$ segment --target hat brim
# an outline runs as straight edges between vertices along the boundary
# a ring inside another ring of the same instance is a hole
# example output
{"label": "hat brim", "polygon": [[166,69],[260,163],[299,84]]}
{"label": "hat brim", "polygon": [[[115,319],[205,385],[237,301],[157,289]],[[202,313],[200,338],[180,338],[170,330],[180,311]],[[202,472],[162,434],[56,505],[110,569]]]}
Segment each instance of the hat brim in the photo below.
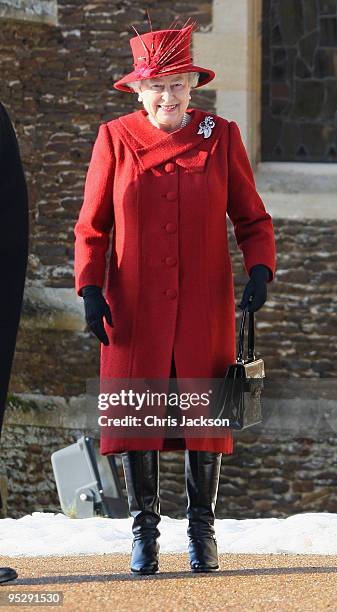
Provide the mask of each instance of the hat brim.
{"label": "hat brim", "polygon": [[[189,72],[199,72],[200,74],[198,83],[195,88],[201,87],[215,78],[215,73],[211,70],[197,66],[192,65],[187,68],[181,69],[173,69],[157,75],[158,77],[163,76],[174,74],[181,74]],[[114,87],[119,90],[131,93],[135,93],[132,88],[128,87],[127,83],[137,81],[145,80],[145,77],[141,79],[136,71],[132,71],[126,75],[121,79],[114,83]]]}

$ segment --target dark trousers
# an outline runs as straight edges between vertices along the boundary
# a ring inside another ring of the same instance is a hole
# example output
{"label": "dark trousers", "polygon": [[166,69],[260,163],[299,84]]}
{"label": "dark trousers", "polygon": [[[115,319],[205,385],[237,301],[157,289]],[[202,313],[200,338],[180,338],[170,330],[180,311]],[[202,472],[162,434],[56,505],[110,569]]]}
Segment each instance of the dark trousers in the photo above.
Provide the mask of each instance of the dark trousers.
{"label": "dark trousers", "polygon": [[0,437],[2,428],[12,364],[15,350],[15,346],[21,311],[26,268],[27,253],[24,247],[22,250],[18,250],[14,253],[0,253],[0,260],[1,282],[3,289],[0,299]]}
{"label": "dark trousers", "polygon": [[0,276],[1,280],[0,303],[0,437],[13,357],[22,304],[28,254],[28,196],[25,178],[15,131],[5,107],[0,102]]}
{"label": "dark trousers", "polygon": [[[1,280],[0,303],[0,438],[1,433],[12,364],[22,304],[28,254],[28,196],[25,178],[15,131],[5,107],[0,102],[0,276]],[[0,495],[0,508],[2,507]]]}

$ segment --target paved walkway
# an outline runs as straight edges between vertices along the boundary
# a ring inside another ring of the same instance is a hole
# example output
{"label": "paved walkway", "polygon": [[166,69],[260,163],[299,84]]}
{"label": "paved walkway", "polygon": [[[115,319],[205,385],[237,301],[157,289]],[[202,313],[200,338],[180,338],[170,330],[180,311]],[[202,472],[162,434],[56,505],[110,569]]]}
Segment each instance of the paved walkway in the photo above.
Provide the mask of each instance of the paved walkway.
{"label": "paved walkway", "polygon": [[[248,612],[281,611],[317,612],[329,610],[333,612],[337,610],[337,556],[277,555],[220,555],[220,571],[215,574],[192,574],[189,570],[187,554],[161,554],[161,572],[154,576],[135,576],[129,572],[129,555],[112,554],[99,556],[16,558],[0,557],[0,566],[9,565],[17,570],[19,579],[0,588],[0,595],[14,591],[21,592],[64,591],[64,602],[60,609],[84,612],[88,608],[93,611],[138,612],[192,612],[197,611],[210,612],[223,610]],[[48,606],[24,606],[32,611],[52,608]],[[7,610],[13,606],[0,607]]]}

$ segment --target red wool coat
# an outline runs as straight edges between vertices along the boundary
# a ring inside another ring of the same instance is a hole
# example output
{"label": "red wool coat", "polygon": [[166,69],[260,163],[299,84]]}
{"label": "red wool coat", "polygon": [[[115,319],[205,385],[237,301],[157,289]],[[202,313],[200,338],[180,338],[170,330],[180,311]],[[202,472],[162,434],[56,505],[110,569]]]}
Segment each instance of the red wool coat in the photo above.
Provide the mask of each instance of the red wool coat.
{"label": "red wool coat", "polygon": [[[77,293],[86,285],[106,286],[105,296],[111,309],[114,327],[104,324],[111,345],[101,345],[101,378],[169,378],[173,350],[178,378],[197,378],[222,377],[227,365],[236,359],[235,312],[232,269],[228,246],[226,212],[233,224],[237,243],[242,251],[247,274],[255,264],[265,264],[275,275],[275,244],[272,220],[256,190],[252,169],[236,123],[198,109],[188,109],[192,121],[185,127],[169,134],[153,126],[142,109],[100,125],[86,179],[83,204],[75,228],[75,280]],[[233,453],[233,435],[229,430],[227,436],[220,438],[196,438],[169,440],[164,437],[137,439],[101,437],[101,453],[106,454],[135,449],[157,448],[161,450],[188,449]],[[208,114],[213,118],[215,125],[209,137],[199,134],[199,125]],[[112,230],[112,243],[107,267],[106,255]]]}

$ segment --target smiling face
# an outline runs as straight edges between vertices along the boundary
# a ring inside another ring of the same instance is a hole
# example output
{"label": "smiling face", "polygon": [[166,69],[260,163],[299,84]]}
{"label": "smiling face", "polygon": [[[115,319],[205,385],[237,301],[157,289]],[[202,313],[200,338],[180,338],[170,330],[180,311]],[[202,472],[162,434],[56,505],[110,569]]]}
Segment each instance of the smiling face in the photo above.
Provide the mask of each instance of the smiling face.
{"label": "smiling face", "polygon": [[154,124],[159,128],[168,131],[174,131],[180,127],[184,114],[189,105],[190,85],[189,78],[187,73],[177,74],[161,76],[151,79],[147,79],[140,81],[140,92],[145,110],[147,111]]}

